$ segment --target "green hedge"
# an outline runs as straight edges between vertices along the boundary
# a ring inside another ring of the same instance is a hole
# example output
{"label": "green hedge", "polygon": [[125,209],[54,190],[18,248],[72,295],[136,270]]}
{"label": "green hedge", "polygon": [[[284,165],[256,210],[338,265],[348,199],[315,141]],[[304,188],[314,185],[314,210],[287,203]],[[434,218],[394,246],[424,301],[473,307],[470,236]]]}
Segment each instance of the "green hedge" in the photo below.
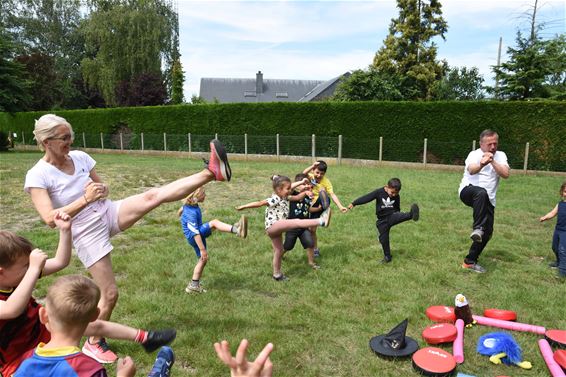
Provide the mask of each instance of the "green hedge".
{"label": "green hedge", "polygon": [[[487,102],[328,102],[306,103],[215,104],[55,111],[70,121],[76,132],[112,134],[119,127],[125,125],[134,133],[157,134],[163,133],[183,135],[187,133],[209,135],[216,133],[227,135],[272,135],[276,134],[294,136],[315,134],[319,136],[335,136],[342,134],[345,138],[360,139],[360,143],[383,136],[387,140],[398,140],[398,149],[409,148],[412,157],[422,153],[422,140],[427,137],[430,141],[429,151],[442,162],[462,162],[454,160],[455,153],[463,155],[459,141],[467,145],[485,128],[493,128],[501,134],[501,150],[514,150],[516,168],[517,160],[521,159],[526,141],[531,143],[530,168],[566,171],[566,106],[559,102]],[[0,113],[0,130],[23,131],[30,136],[33,129],[34,120],[46,112],[29,112],[12,115]],[[364,153],[363,148],[352,152],[352,157],[364,158]]]}

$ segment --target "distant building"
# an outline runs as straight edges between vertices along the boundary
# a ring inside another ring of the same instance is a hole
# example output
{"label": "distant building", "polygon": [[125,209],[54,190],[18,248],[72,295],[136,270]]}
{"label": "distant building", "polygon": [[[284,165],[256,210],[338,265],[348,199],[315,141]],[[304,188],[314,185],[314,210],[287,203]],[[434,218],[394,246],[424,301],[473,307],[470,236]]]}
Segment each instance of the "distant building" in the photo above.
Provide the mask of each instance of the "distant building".
{"label": "distant building", "polygon": [[253,103],[262,102],[304,102],[319,101],[332,96],[338,84],[343,77],[349,76],[349,73],[334,78],[327,81],[305,80],[264,79],[262,71],[258,71],[255,79],[219,78],[202,78],[200,85],[200,95],[205,101],[210,102],[228,103],[249,102]]}

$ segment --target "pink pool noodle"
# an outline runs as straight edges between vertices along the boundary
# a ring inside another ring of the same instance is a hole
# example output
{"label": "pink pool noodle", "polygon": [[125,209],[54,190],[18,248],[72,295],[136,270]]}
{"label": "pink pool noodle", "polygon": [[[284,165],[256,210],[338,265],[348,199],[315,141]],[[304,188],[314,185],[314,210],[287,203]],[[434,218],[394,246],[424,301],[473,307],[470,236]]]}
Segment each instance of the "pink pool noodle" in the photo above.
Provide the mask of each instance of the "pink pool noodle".
{"label": "pink pool noodle", "polygon": [[464,361],[463,343],[464,339],[464,322],[462,319],[458,319],[455,324],[457,329],[457,336],[453,344],[453,355],[455,360],[458,364],[462,364]]}
{"label": "pink pool noodle", "polygon": [[566,377],[566,375],[563,371],[559,364],[554,360],[552,350],[547,340],[541,338],[538,342],[541,353],[552,376],[553,377]]}
{"label": "pink pool noodle", "polygon": [[477,321],[478,324],[483,325],[501,328],[504,329],[516,331],[531,332],[544,335],[546,331],[545,327],[521,323],[490,318],[481,316],[473,315],[473,319]]}

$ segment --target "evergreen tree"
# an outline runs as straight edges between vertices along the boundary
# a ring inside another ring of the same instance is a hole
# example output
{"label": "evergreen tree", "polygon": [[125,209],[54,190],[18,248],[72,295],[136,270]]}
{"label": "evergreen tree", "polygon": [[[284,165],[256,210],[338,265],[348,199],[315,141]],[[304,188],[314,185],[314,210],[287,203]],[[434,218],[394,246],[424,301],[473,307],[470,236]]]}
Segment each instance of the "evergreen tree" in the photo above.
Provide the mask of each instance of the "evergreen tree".
{"label": "evergreen tree", "polygon": [[376,54],[373,63],[373,67],[382,73],[400,77],[402,81],[401,89],[405,99],[425,99],[430,98],[432,84],[442,76],[442,65],[436,60],[437,48],[432,39],[440,35],[444,40],[444,35],[447,31],[447,24],[442,16],[441,3],[437,0],[397,0],[397,6],[399,10],[399,15],[396,19],[392,19],[389,29],[389,34],[384,41],[384,45]]}
{"label": "evergreen tree", "polygon": [[172,79],[171,90],[171,104],[180,104],[184,102],[183,86],[185,79],[180,60],[176,60],[173,64],[171,72],[172,72],[171,79]]}

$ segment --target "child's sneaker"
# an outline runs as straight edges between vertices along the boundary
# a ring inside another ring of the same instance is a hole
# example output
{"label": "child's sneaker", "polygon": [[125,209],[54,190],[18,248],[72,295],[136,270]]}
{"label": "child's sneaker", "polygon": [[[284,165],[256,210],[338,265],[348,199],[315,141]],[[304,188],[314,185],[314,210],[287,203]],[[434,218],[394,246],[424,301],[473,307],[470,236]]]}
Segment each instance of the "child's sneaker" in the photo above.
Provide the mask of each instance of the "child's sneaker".
{"label": "child's sneaker", "polygon": [[235,225],[237,229],[237,236],[241,238],[245,238],[247,237],[248,225],[247,217],[243,214],[240,219]]}
{"label": "child's sneaker", "polygon": [[194,286],[190,284],[185,288],[185,292],[189,294],[195,294],[204,293],[208,292],[201,286],[203,285]]}
{"label": "child's sneaker", "polygon": [[415,203],[411,205],[410,214],[411,212],[412,220],[414,221],[418,221],[420,216],[420,210],[418,204]]}
{"label": "child's sneaker", "polygon": [[229,165],[228,160],[227,154],[224,147],[219,140],[215,139],[210,142],[210,158],[208,164],[208,169],[214,174],[216,181],[231,181],[231,170]]}
{"label": "child's sneaker", "polygon": [[107,364],[115,362],[118,358],[116,354],[110,350],[110,349],[104,338],[102,338],[94,344],[91,344],[88,338],[83,345],[82,352],[88,356],[103,364]]}
{"label": "child's sneaker", "polygon": [[384,257],[380,262],[380,263],[385,264],[390,263],[392,260],[392,256],[390,255],[384,255]]}
{"label": "child's sneaker", "polygon": [[331,217],[331,210],[332,209],[328,208],[321,214],[320,218],[321,222],[321,226],[326,227],[328,227],[330,223]]}
{"label": "child's sneaker", "polygon": [[165,329],[161,330],[149,331],[146,342],[142,344],[142,345],[146,352],[152,352],[159,348],[168,344],[172,342],[176,337],[176,329]]}
{"label": "child's sneaker", "polygon": [[149,373],[147,377],[169,377],[170,375],[171,368],[175,360],[174,352],[170,347],[164,346],[160,350],[154,363],[153,367]]}
{"label": "child's sneaker", "polygon": [[483,230],[479,229],[474,229],[470,236],[473,242],[480,243],[482,242],[482,239],[484,234]]}
{"label": "child's sneaker", "polygon": [[289,280],[287,276],[283,274],[277,276],[273,275],[272,278],[276,281],[285,281]]}
{"label": "child's sneaker", "polygon": [[319,270],[320,268],[320,266],[318,264],[314,263],[313,264],[309,264],[310,267],[314,270]]}
{"label": "child's sneaker", "polygon": [[484,273],[488,271],[477,263],[473,263],[469,264],[464,262],[462,265],[463,270],[464,269],[478,273]]}
{"label": "child's sneaker", "polygon": [[319,248],[315,248],[313,251],[313,256],[316,258],[320,257],[320,250]]}

